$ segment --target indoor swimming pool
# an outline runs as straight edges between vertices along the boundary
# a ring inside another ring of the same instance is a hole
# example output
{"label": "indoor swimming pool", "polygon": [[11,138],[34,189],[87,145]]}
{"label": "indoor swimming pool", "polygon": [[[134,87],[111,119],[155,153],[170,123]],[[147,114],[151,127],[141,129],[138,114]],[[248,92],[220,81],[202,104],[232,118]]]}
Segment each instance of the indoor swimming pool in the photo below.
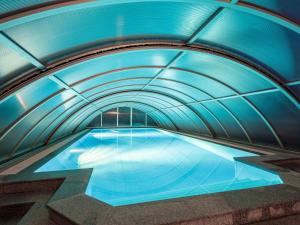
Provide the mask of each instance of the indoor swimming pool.
{"label": "indoor swimming pool", "polygon": [[117,206],[182,197],[234,190],[281,184],[282,180],[276,173],[243,163],[234,158],[239,157],[257,156],[256,154],[209,142],[153,128],[139,128],[131,129],[124,128],[120,129],[94,129],[68,147],[35,171],[42,172],[94,168],[86,190],[86,194],[110,205]]}

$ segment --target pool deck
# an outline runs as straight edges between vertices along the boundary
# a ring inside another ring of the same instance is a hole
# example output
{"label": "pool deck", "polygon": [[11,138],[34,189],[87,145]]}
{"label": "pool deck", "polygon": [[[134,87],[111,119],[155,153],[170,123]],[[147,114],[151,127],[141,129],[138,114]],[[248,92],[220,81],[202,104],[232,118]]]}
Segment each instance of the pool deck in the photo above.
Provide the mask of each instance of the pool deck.
{"label": "pool deck", "polygon": [[162,224],[185,225],[233,225],[242,224],[265,225],[271,224],[292,225],[300,218],[300,174],[295,169],[291,170],[279,163],[288,160],[300,158],[300,154],[288,153],[281,153],[271,150],[267,150],[268,154],[257,157],[244,157],[237,160],[275,171],[281,176],[284,184],[232,191],[196,196],[114,207],[86,195],[84,193],[93,169],[63,171],[39,173],[32,173],[51,158],[60,152],[71,143],[85,133],[81,133],[63,140],[50,146],[42,152],[37,152],[7,165],[0,170],[0,212],[6,212],[0,215],[0,224],[41,225],[69,224],[100,225],[151,225]]}

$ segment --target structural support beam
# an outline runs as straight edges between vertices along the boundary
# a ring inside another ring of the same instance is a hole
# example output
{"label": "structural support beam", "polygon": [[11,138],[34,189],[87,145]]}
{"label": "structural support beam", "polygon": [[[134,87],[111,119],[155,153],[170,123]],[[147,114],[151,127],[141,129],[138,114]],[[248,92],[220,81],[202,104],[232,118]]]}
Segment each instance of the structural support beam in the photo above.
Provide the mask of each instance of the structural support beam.
{"label": "structural support beam", "polygon": [[40,69],[44,69],[46,67],[40,61],[29,52],[17,43],[4,33],[5,32],[0,31],[0,43],[7,47],[8,47],[18,54],[20,56],[30,63],[36,67]]}
{"label": "structural support beam", "polygon": [[62,87],[73,92],[76,95],[82,99],[86,102],[91,104],[93,107],[98,109],[98,107],[93,103],[77,91],[73,88],[71,87],[63,81],[54,75],[47,77]]}
{"label": "structural support beam", "polygon": [[74,95],[78,96],[79,97],[85,101],[85,102],[89,103],[90,101],[85,97],[78,92],[73,88],[72,88],[63,81],[54,75],[53,76],[49,76],[48,78],[56,83],[60,86],[64,88],[65,89],[72,91]]}
{"label": "structural support beam", "polygon": [[204,29],[218,17],[223,10],[225,8],[221,7],[220,7],[209,16],[204,23],[202,23],[198,29],[194,32],[187,42],[187,44],[191,44],[199,38]]}

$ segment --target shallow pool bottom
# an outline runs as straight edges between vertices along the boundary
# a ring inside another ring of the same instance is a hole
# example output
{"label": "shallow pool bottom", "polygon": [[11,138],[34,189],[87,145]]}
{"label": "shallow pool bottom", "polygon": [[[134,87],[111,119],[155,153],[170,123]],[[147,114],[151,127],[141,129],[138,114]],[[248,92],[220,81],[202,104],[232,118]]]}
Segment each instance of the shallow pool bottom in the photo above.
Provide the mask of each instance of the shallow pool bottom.
{"label": "shallow pool bottom", "polygon": [[236,160],[237,157],[257,156],[258,155],[221,145],[153,128],[137,128],[133,129],[94,129],[67,148],[34,172],[44,172],[90,168],[94,168],[85,194],[114,206],[126,205],[159,200],[198,195],[278,184],[284,183],[276,173],[252,166]]}

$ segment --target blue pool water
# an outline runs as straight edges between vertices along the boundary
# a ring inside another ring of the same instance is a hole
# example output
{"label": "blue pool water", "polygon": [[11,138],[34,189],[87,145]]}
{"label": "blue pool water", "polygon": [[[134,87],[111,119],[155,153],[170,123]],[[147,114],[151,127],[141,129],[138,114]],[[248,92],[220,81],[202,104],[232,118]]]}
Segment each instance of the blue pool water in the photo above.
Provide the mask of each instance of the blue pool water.
{"label": "blue pool water", "polygon": [[236,161],[234,157],[256,156],[255,154],[224,146],[152,128],[138,128],[134,129],[97,129],[93,130],[39,168],[36,172],[41,172],[88,168],[94,168],[85,194],[114,206],[196,195],[278,184],[282,183],[280,177],[275,173]]}

